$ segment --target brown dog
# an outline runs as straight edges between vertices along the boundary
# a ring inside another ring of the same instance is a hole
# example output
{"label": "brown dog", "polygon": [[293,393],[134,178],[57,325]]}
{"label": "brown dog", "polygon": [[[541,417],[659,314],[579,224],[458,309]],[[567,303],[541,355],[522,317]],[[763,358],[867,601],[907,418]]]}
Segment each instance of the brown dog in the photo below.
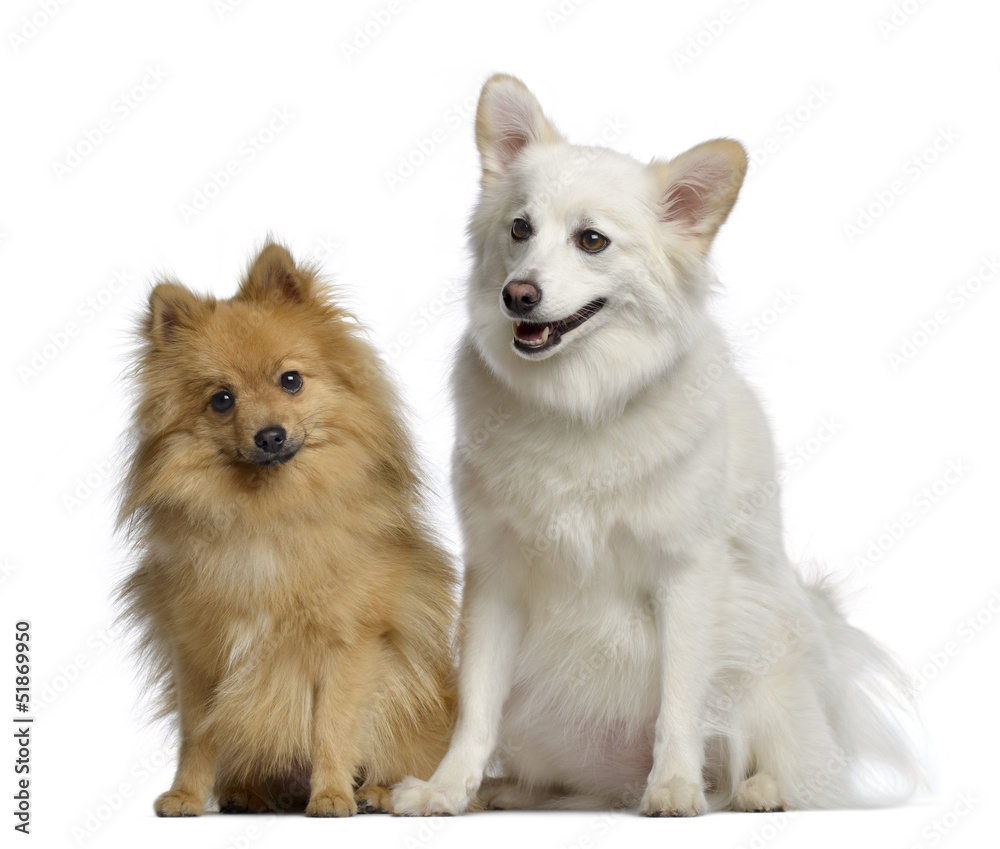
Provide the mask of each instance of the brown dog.
{"label": "brown dog", "polygon": [[181,727],[179,764],[172,788],[157,799],[154,810],[161,816],[198,815],[213,789],[223,812],[301,807],[312,816],[342,816],[389,807],[388,787],[407,774],[429,777],[447,747],[453,702],[451,634],[455,618],[454,572],[420,520],[420,484],[397,400],[372,349],[346,314],[331,304],[312,270],[296,266],[286,249],[269,243],[254,261],[236,296],[226,302],[196,295],[176,283],[161,283],[152,291],[136,372],[139,393],[131,465],[124,483],[121,518],[138,550],[138,566],[120,588],[126,618],[139,627],[145,657]]}

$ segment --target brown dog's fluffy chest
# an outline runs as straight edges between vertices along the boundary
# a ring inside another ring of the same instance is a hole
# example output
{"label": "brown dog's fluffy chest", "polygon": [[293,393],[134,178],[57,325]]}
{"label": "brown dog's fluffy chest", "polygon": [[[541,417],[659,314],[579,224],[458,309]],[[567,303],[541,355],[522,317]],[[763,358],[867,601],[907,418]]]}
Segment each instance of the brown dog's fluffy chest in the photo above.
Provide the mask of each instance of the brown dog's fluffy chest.
{"label": "brown dog's fluffy chest", "polygon": [[185,670],[177,670],[189,690],[194,681],[211,706],[206,719],[228,763],[247,772],[293,769],[308,762],[312,735],[313,703],[317,681],[327,672],[332,652],[385,627],[383,618],[355,571],[355,558],[305,528],[286,527],[252,535],[246,530],[227,534],[225,539],[206,543],[175,525],[169,539],[157,546],[156,560],[147,585],[148,598],[160,631],[175,656],[185,658]]}
{"label": "brown dog's fluffy chest", "polygon": [[162,547],[154,585],[163,628],[177,644],[196,643],[206,663],[205,673],[224,677],[240,664],[265,662],[269,656],[285,651],[318,664],[329,649],[338,643],[349,643],[378,626],[380,617],[370,593],[364,593],[355,572],[352,554],[299,528],[284,528],[282,533],[238,534],[212,544],[176,544],[185,535],[175,533],[173,545]]}

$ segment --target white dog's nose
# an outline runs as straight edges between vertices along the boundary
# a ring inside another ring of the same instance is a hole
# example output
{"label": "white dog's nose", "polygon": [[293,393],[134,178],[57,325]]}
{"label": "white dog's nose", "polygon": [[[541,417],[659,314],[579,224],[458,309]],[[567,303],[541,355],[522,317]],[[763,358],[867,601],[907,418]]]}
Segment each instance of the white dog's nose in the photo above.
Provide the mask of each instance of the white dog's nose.
{"label": "white dog's nose", "polygon": [[531,312],[541,300],[542,292],[534,283],[524,280],[515,280],[507,283],[502,290],[502,296],[505,307],[516,315],[525,315]]}

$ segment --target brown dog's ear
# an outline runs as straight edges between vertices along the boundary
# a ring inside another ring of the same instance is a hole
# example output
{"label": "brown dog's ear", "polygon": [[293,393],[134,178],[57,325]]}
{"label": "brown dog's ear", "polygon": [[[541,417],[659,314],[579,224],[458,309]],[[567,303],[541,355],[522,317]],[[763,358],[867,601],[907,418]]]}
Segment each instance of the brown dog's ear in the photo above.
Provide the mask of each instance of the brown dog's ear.
{"label": "brown dog's ear", "polygon": [[694,240],[703,252],[708,250],[718,229],[728,216],[736,200],[747,169],[747,158],[743,146],[731,139],[718,139],[700,144],[668,162],[654,162],[650,166],[654,171],[659,187],[661,221],[674,224],[683,235]]}
{"label": "brown dog's ear", "polygon": [[484,84],[478,104],[475,129],[477,146],[481,155],[482,181],[485,186],[505,175],[521,151],[531,143],[559,141],[563,138],[545,116],[536,98],[520,79],[506,74],[494,74]]}
{"label": "brown dog's ear", "polygon": [[311,296],[311,277],[303,273],[297,268],[291,255],[287,249],[275,243],[267,243],[252,263],[246,276],[240,286],[237,298],[250,301],[269,301],[273,303],[305,303]]}
{"label": "brown dog's ear", "polygon": [[182,285],[174,282],[163,282],[154,287],[150,295],[149,308],[146,327],[147,334],[158,348],[165,350],[171,347],[181,331],[192,326],[197,320],[207,303]]}

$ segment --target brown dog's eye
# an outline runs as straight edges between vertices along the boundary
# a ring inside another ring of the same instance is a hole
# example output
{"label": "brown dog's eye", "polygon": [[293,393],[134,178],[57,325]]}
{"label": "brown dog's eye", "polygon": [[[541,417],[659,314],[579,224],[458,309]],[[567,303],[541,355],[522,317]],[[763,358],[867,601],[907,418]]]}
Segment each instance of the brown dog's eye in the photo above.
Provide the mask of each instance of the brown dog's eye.
{"label": "brown dog's eye", "polygon": [[303,382],[302,376],[296,371],[287,371],[281,375],[280,382],[283,389],[290,394],[295,394],[301,389]]}
{"label": "brown dog's eye", "polygon": [[524,218],[516,218],[513,222],[511,229],[511,235],[514,240],[519,241],[527,239],[531,234],[531,226]]}
{"label": "brown dog's eye", "polygon": [[224,413],[228,411],[234,406],[235,400],[233,393],[228,390],[221,390],[213,395],[210,400],[211,407],[218,413]]}
{"label": "brown dog's eye", "polygon": [[584,250],[591,253],[595,253],[601,251],[609,244],[609,240],[605,236],[598,232],[593,230],[585,230],[580,235],[578,241],[578,245]]}

